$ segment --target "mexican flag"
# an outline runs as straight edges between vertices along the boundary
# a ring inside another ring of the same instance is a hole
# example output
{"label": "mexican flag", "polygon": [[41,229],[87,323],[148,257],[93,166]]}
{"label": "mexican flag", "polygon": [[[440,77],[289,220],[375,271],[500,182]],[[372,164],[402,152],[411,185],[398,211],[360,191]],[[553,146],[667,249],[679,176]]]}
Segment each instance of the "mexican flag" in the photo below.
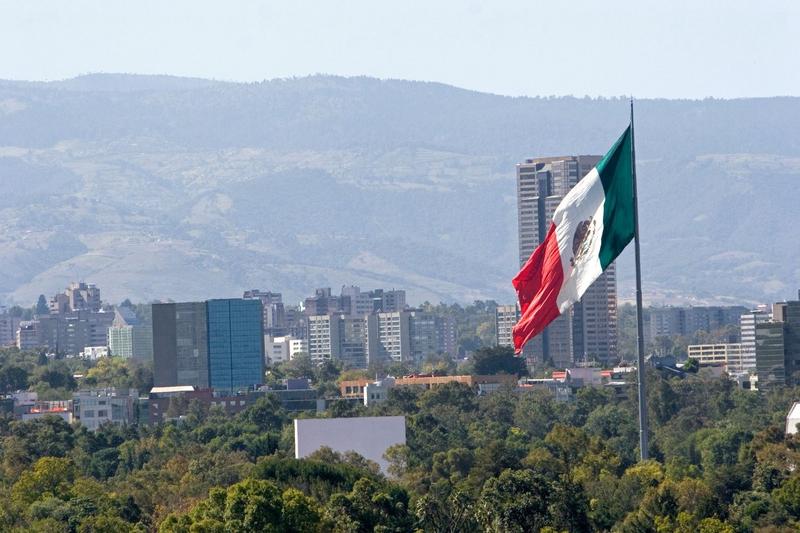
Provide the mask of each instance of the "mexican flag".
{"label": "mexican flag", "polygon": [[517,292],[521,311],[521,319],[514,328],[513,335],[516,353],[520,353],[525,343],[540,333],[546,326],[580,299],[588,288],[614,260],[634,237],[634,206],[631,126],[630,125],[598,164],[570,190],[556,209],[545,240],[539,245],[514,279],[513,284]]}

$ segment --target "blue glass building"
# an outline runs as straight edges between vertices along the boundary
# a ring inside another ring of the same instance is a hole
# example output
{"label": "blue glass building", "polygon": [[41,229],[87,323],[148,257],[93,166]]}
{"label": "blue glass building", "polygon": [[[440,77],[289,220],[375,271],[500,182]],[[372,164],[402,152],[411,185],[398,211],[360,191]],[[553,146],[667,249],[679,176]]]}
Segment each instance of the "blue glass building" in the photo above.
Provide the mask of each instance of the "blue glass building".
{"label": "blue glass building", "polygon": [[216,390],[234,391],[264,382],[264,372],[262,306],[260,300],[230,299],[207,300],[208,354],[208,369],[210,386]]}

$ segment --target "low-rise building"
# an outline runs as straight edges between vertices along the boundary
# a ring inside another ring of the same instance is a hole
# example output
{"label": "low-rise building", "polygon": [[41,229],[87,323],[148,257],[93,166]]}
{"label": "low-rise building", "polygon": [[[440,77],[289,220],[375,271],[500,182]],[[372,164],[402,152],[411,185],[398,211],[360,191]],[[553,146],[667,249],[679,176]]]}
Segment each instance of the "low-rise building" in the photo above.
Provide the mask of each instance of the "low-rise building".
{"label": "low-rise building", "polygon": [[729,374],[737,374],[750,371],[755,370],[756,366],[755,354],[745,349],[742,343],[720,343],[716,344],[688,345],[688,357],[695,359],[702,365],[710,365],[721,364]]}
{"label": "low-rise building", "polygon": [[786,435],[794,435],[798,433],[798,429],[797,425],[800,424],[800,402],[795,402],[790,409],[787,415],[786,420],[786,426],[785,431]]}
{"label": "low-rise building", "polygon": [[[379,382],[389,384],[389,387],[414,386],[426,389],[432,389],[444,384],[456,382],[465,384],[471,387],[476,387],[481,394],[493,392],[504,386],[515,387],[518,381],[516,376],[504,374],[479,376],[469,375],[443,376],[421,375],[412,375],[399,378],[391,378],[391,383],[384,379]],[[340,382],[340,393],[343,398],[356,399],[361,399],[365,397],[368,385],[376,383],[373,379],[359,379],[357,380],[345,380]]]}
{"label": "low-rise building", "polygon": [[106,346],[89,346],[84,347],[83,351],[79,356],[84,359],[92,360],[96,360],[105,357],[109,357],[109,348]]}
{"label": "low-rise building", "polygon": [[31,405],[22,406],[20,417],[23,421],[35,420],[51,416],[55,416],[61,418],[68,423],[73,423],[72,401],[37,401]]}
{"label": "low-rise building", "polygon": [[117,424],[132,424],[137,422],[137,413],[138,391],[134,389],[103,388],[105,389],[82,390],[73,394],[73,413],[80,422],[90,430],[95,431],[102,425],[106,423]]}

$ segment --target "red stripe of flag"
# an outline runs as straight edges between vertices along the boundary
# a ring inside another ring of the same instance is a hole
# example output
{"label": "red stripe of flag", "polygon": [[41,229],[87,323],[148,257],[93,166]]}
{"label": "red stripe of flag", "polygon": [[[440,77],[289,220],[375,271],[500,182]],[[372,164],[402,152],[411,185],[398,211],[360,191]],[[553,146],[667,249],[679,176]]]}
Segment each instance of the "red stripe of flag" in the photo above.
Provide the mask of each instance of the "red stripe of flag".
{"label": "red stripe of flag", "polygon": [[564,281],[564,277],[555,228],[552,223],[545,239],[535,250],[512,282],[517,292],[521,311],[521,318],[513,329],[513,337],[516,353],[520,353],[525,343],[543,331],[546,326],[560,315],[557,303],[557,298]]}

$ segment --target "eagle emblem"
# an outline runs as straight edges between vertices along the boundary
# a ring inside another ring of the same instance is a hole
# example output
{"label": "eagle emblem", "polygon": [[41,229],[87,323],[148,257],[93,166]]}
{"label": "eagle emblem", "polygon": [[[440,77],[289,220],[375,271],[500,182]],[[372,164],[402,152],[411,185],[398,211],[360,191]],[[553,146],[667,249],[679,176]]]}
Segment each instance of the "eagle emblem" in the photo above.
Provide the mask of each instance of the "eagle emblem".
{"label": "eagle emblem", "polygon": [[591,248],[591,245],[595,231],[596,223],[591,216],[589,219],[581,221],[578,224],[573,237],[572,248],[573,257],[570,259],[570,263],[573,268],[587,255]]}

